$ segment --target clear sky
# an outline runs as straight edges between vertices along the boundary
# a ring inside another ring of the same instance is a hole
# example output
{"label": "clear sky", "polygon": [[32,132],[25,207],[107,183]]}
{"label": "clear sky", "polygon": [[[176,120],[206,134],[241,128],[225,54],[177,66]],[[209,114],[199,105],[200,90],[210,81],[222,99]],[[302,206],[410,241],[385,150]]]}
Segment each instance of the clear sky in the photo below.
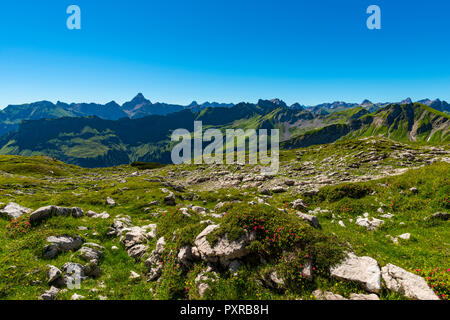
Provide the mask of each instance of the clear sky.
{"label": "clear sky", "polygon": [[[409,96],[415,100],[426,98],[450,99],[450,1],[444,0],[161,0],[13,0],[2,0],[0,4],[0,107],[39,100],[104,103],[113,100],[121,104],[141,92],[152,101],[187,104],[192,101],[255,102],[260,98],[280,98],[289,103],[315,104],[338,100],[358,103],[367,98],[373,101],[399,101]],[[372,4],[380,5],[382,15],[382,30],[368,30],[366,26],[366,8]],[[68,30],[66,26],[66,8],[73,3],[81,7],[82,30]]]}

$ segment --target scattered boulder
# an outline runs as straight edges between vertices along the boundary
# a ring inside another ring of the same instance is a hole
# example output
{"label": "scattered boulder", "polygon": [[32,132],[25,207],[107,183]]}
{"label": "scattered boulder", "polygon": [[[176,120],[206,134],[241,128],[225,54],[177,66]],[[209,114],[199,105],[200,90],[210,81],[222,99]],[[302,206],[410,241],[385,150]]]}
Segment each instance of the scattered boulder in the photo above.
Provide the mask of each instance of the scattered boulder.
{"label": "scattered boulder", "polygon": [[372,231],[376,229],[383,224],[384,224],[384,221],[379,219],[375,218],[370,219],[369,217],[358,217],[356,223],[358,225],[365,227],[368,231]]}
{"label": "scattered boulder", "polygon": [[91,210],[90,209],[87,213],[86,211],[86,216],[96,219],[106,219],[110,218],[110,216],[106,211],[102,213],[97,213]]}
{"label": "scattered boulder", "polygon": [[101,274],[101,268],[99,267],[98,260],[90,260],[87,264],[83,266],[83,271],[85,275],[91,277],[95,278],[100,276]]}
{"label": "scattered boulder", "polygon": [[141,278],[141,276],[137,273],[133,271],[130,271],[130,275],[129,279],[132,280],[137,280]]}
{"label": "scattered boulder", "polygon": [[167,205],[171,206],[175,206],[176,205],[176,201],[174,193],[169,190],[165,188],[162,188],[161,191],[166,194],[167,194],[164,198],[164,203]]}
{"label": "scattered boulder", "polygon": [[285,283],[284,281],[279,275],[277,271],[272,271],[264,276],[263,279],[263,280],[269,287],[277,289],[281,289],[285,287]]}
{"label": "scattered boulder", "polygon": [[81,300],[85,299],[85,297],[76,293],[71,296],[71,300]]}
{"label": "scattered boulder", "polygon": [[79,236],[74,237],[68,236],[51,236],[47,238],[47,242],[52,243],[44,247],[44,252],[43,256],[47,259],[52,259],[61,253],[69,251],[74,251],[78,250],[81,246],[84,240]]}
{"label": "scattered boulder", "polygon": [[409,233],[404,233],[406,234],[402,234],[397,237],[404,240],[409,240],[411,236],[411,234]]}
{"label": "scattered boulder", "polygon": [[116,206],[116,203],[114,199],[108,196],[106,200],[106,204],[109,206]]}
{"label": "scattered boulder", "polygon": [[233,260],[229,263],[228,267],[228,271],[234,275],[236,275],[239,270],[241,269],[242,265],[239,260]]}
{"label": "scattered boulder", "polygon": [[437,296],[422,277],[409,272],[397,266],[390,264],[388,264],[381,269],[382,277],[388,289],[401,294],[407,297],[412,299],[423,300],[440,300]]}
{"label": "scattered boulder", "polygon": [[88,246],[84,246],[80,249],[79,253],[80,257],[84,260],[89,262],[90,261],[94,260],[98,261],[103,257],[104,253],[97,248],[92,248]]}
{"label": "scattered boulder", "polygon": [[213,282],[217,281],[217,273],[212,271],[210,267],[206,272],[202,272],[198,274],[194,281],[197,286],[198,292],[201,298],[202,296],[203,298],[208,289],[210,289],[210,284],[209,286],[208,282]]}
{"label": "scattered boulder", "polygon": [[311,281],[313,278],[313,269],[311,260],[308,260],[305,264],[302,269],[302,276]]}
{"label": "scattered boulder", "polygon": [[162,270],[162,255],[165,249],[166,242],[165,241],[164,237],[162,237],[158,239],[155,250],[153,250],[149,258],[145,261],[145,265],[149,270],[149,275],[148,280],[151,281],[155,280],[160,277]]}
{"label": "scattered boulder", "polygon": [[273,193],[283,193],[287,191],[287,189],[283,186],[277,186],[273,187],[270,191]]}
{"label": "scattered boulder", "polygon": [[381,288],[381,273],[380,268],[376,260],[367,256],[361,257],[356,256],[354,253],[349,253],[345,259],[339,264],[331,268],[330,272],[332,277],[343,280],[357,282],[361,284],[364,288],[370,292],[378,293]]}
{"label": "scattered boulder", "polygon": [[307,208],[307,207],[306,203],[305,205],[302,199],[296,199],[298,200],[294,200],[291,204],[290,202],[292,208],[296,210],[303,210]]}
{"label": "scattered boulder", "polygon": [[192,247],[189,245],[185,245],[187,246],[182,247],[179,252],[177,257],[180,264],[185,265],[183,266],[190,267],[192,264],[193,257],[192,254]]}
{"label": "scattered boulder", "polygon": [[57,288],[53,286],[50,289],[45,292],[40,296],[40,300],[55,300],[58,293],[59,293],[60,289]]}
{"label": "scattered boulder", "polygon": [[413,187],[408,190],[413,193],[418,193],[418,189],[415,187]]}
{"label": "scattered boulder", "polygon": [[351,293],[350,296],[350,300],[380,300],[378,296],[379,295],[373,294],[361,294]]}
{"label": "scattered boulder", "polygon": [[0,210],[0,216],[6,216],[6,217],[11,219],[15,219],[25,214],[32,212],[32,209],[27,208],[19,205],[13,202],[9,202],[4,208]]}
{"label": "scattered boulder", "polygon": [[441,220],[448,221],[450,217],[450,214],[448,213],[437,212],[435,213],[427,219],[437,219]]}
{"label": "scattered boulder", "polygon": [[139,260],[144,254],[148,249],[149,248],[145,245],[141,244],[137,244],[127,250],[128,255],[133,258],[137,260]]}
{"label": "scattered boulder", "polygon": [[200,206],[193,206],[191,209],[197,213],[201,214],[205,214],[207,209]]}
{"label": "scattered boulder", "polygon": [[76,218],[83,216],[83,210],[79,208],[75,207],[71,208],[54,206],[47,206],[38,209],[30,214],[30,222],[36,224],[40,223],[42,220],[47,219],[53,216],[62,216],[66,217],[68,216],[72,216]]}
{"label": "scattered boulder", "polygon": [[319,289],[316,290],[312,292],[314,293],[312,293],[316,298],[318,300],[348,300],[342,296],[338,294],[333,293],[328,291],[325,291],[325,292]]}
{"label": "scattered boulder", "polygon": [[302,213],[300,212],[298,212],[296,213],[298,217],[307,222],[313,227],[315,228],[319,228],[320,226],[318,218],[315,216]]}
{"label": "scattered boulder", "polygon": [[49,269],[48,274],[48,283],[50,284],[54,282],[60,278],[62,274],[61,270],[56,267],[52,265],[48,265]]}
{"label": "scattered boulder", "polygon": [[226,234],[219,238],[213,246],[207,241],[207,235],[220,227],[220,225],[209,225],[197,236],[194,243],[196,247],[195,253],[204,261],[215,263],[219,261],[222,265],[227,266],[231,260],[242,258],[248,254],[247,245],[254,239],[255,235],[254,233],[249,233],[246,229],[244,234],[238,239],[234,241],[229,241]]}
{"label": "scattered boulder", "polygon": [[62,270],[65,272],[64,278],[64,282],[66,286],[70,287],[70,286],[78,284],[87,279],[86,275],[84,272],[84,268],[81,264],[70,262],[63,264]]}

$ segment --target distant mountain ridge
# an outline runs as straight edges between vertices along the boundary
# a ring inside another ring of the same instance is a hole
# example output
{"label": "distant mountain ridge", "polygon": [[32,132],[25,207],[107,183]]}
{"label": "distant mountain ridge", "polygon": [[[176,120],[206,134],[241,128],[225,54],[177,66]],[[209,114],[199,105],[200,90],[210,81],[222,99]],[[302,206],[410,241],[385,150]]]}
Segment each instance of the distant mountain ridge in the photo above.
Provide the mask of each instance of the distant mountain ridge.
{"label": "distant mountain ridge", "polygon": [[[315,114],[311,108],[289,107],[280,100],[259,100],[257,104],[247,103],[240,103],[231,107],[210,107],[194,112],[190,108],[165,115],[154,115],[133,119],[127,117],[116,120],[102,119],[96,116],[84,117],[67,117],[52,119],[24,120],[17,131],[9,133],[0,138],[0,154],[26,155],[25,156],[42,154],[54,157],[65,162],[88,167],[101,167],[125,164],[135,161],[140,161],[170,163],[170,150],[174,144],[170,140],[171,131],[180,128],[184,128],[192,132],[194,121],[202,121],[205,128],[212,126],[222,130],[230,128],[253,129],[280,129],[281,147],[289,149],[367,136],[380,136],[399,141],[421,141],[427,143],[448,143],[450,139],[450,116],[423,104],[390,104],[372,112],[366,107],[359,106],[340,109],[324,114]],[[136,99],[137,105],[149,104],[142,99]],[[128,110],[136,110],[131,104]]]}
{"label": "distant mountain ridge", "polygon": [[[165,115],[178,112],[184,110],[190,110],[193,112],[199,112],[208,108],[221,108],[230,109],[236,105],[232,103],[206,102],[200,104],[195,101],[186,106],[174,104],[160,103],[161,102],[153,103],[144,97],[143,93],[139,93],[131,100],[120,105],[114,101],[105,104],[89,103],[66,103],[58,101],[55,105],[49,101],[42,101],[19,105],[10,105],[0,111],[0,136],[18,129],[20,123],[24,120],[54,119],[64,117],[76,117],[95,116],[107,120],[118,120],[122,118],[127,118],[134,119],[146,117],[152,115]],[[288,106],[283,100],[277,99],[266,100],[278,107],[287,108],[298,111],[302,110],[306,110],[317,116],[324,116],[328,114],[357,107],[362,107],[372,112],[390,104],[389,102],[383,103],[373,103],[367,99],[360,103],[349,103],[341,101],[329,103],[324,103],[314,106],[308,106],[298,103]],[[424,104],[444,113],[450,113],[450,106],[447,102],[437,99],[433,100],[425,99],[417,102]],[[403,104],[412,102],[410,98],[400,102]]]}

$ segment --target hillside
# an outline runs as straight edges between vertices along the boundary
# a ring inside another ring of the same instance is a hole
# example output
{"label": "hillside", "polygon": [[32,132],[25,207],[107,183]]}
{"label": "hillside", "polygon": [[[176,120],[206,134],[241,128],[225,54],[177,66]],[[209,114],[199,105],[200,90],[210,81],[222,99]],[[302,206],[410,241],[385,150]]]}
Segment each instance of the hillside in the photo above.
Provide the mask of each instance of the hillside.
{"label": "hillside", "polygon": [[397,141],[407,142],[438,143],[448,143],[450,140],[450,116],[422,104],[416,103],[412,104],[391,104],[372,113],[363,114],[359,117],[354,117],[345,123],[339,123],[312,130],[281,144],[286,148],[293,148],[304,147],[312,145],[330,143],[339,140],[353,139],[359,137],[367,137],[371,136],[384,137]]}
{"label": "hillside", "polygon": [[[171,166],[150,170],[142,170],[129,166],[99,169],[85,169],[45,157],[0,156],[0,207],[9,207],[0,210],[0,299],[109,299],[337,299],[448,299],[450,293],[448,268],[450,263],[448,216],[450,188],[450,151],[446,148],[404,144],[385,139],[364,138],[295,150],[282,151],[280,171],[277,175],[262,177],[258,166]],[[363,268],[355,279],[345,274],[346,251],[354,254],[351,261],[355,264],[366,263],[379,273],[367,275]],[[69,268],[81,271],[82,281],[79,289],[66,288],[73,279]],[[21,215],[16,220],[7,215]],[[220,250],[225,244],[229,251]],[[398,280],[399,286],[391,285]]]}

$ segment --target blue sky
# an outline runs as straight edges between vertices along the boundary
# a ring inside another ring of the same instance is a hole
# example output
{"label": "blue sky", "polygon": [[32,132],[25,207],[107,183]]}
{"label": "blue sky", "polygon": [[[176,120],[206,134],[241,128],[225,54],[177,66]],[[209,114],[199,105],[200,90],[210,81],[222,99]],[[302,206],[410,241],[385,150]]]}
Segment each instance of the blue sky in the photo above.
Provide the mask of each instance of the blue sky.
{"label": "blue sky", "polygon": [[[338,100],[359,102],[366,98],[375,101],[399,101],[409,96],[415,100],[435,97],[450,101],[450,1],[440,0],[341,0],[166,0],[162,1],[126,0],[41,0],[3,0],[0,5],[0,107],[39,100],[105,103],[112,100],[122,103],[141,92],[152,101],[187,104],[192,101],[253,102],[260,98],[281,98],[289,103],[315,104]],[[382,30],[368,30],[366,26],[366,8],[372,4],[380,5],[382,12]],[[66,29],[66,8],[73,3],[81,7],[82,14],[82,30]]]}

